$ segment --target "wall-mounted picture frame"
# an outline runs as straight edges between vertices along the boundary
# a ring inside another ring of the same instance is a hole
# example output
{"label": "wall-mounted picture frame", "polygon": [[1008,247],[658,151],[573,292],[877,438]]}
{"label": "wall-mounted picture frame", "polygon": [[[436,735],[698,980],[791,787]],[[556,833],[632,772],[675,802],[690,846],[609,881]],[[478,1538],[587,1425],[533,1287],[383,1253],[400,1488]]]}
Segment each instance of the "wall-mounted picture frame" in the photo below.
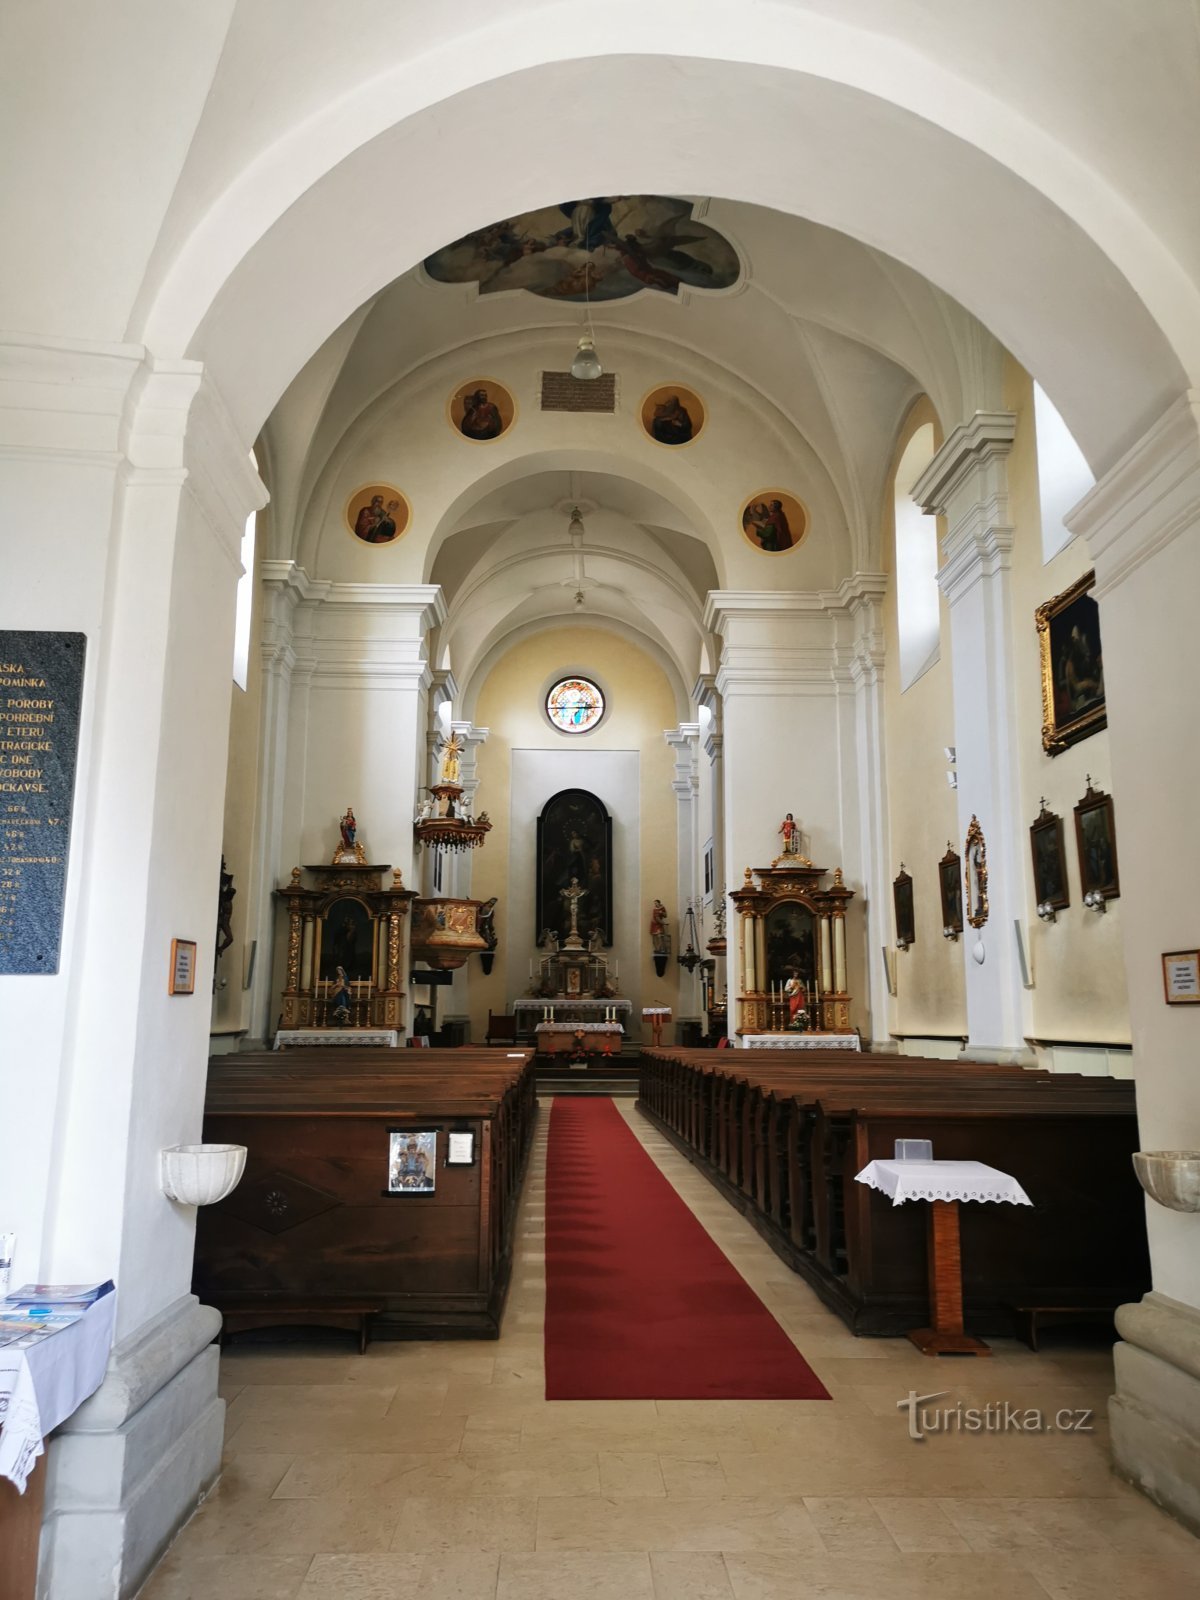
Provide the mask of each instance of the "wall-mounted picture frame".
{"label": "wall-mounted picture frame", "polygon": [[1095,580],[1094,571],[1089,571],[1063,592],[1037,608],[1035,615],[1040,647],[1043,709],[1043,749],[1052,756],[1106,727],[1106,706],[1098,604],[1091,593]]}
{"label": "wall-mounted picture frame", "polygon": [[964,904],[967,921],[973,928],[980,929],[987,923],[989,911],[988,894],[988,876],[986,843],[981,825],[976,816],[972,815],[965,839],[964,854]]}
{"label": "wall-mounted picture frame", "polygon": [[1055,910],[1067,908],[1070,903],[1064,828],[1063,819],[1058,815],[1048,810],[1043,799],[1040,813],[1030,827],[1030,835],[1035,899],[1038,906],[1047,905]]}
{"label": "wall-mounted picture frame", "polygon": [[770,555],[783,555],[799,547],[808,532],[809,520],[807,511],[799,499],[788,491],[776,488],[766,488],[755,492],[744,502],[740,517],[740,524],[743,536],[754,549]]}
{"label": "wall-mounted picture frame", "polygon": [[639,412],[642,427],[648,437],[656,443],[675,448],[695,442],[705,426],[706,409],[698,394],[689,387],[677,384],[656,385],[642,400]]}
{"label": "wall-mounted picture frame", "polygon": [[392,485],[378,482],[359,487],[350,497],[345,508],[345,523],[348,531],[359,543],[372,546],[388,545],[400,539],[409,528],[412,514],[410,503],[402,491]]}
{"label": "wall-mounted picture frame", "polygon": [[472,443],[487,443],[502,437],[511,428],[517,417],[517,403],[510,390],[494,378],[475,377],[458,386],[447,401],[447,416],[453,431],[460,437]]}
{"label": "wall-mounted picture frame", "polygon": [[893,881],[893,895],[897,946],[905,950],[915,942],[915,923],[912,876],[906,872],[902,861],[899,873]]}
{"label": "wall-mounted picture frame", "polygon": [[197,945],[195,941],[175,938],[171,943],[168,992],[172,995],[192,995],[195,990],[195,978]]}
{"label": "wall-mounted picture frame", "polygon": [[963,930],[963,902],[961,868],[961,857],[948,840],[946,853],[938,862],[938,872],[943,933],[961,934]]}
{"label": "wall-mounted picture frame", "polygon": [[1094,788],[1089,775],[1085,795],[1074,808],[1075,827],[1081,884],[1084,896],[1097,894],[1106,900],[1120,896],[1119,876],[1115,828],[1115,818],[1112,796]]}
{"label": "wall-mounted picture frame", "polygon": [[1165,1002],[1170,1005],[1200,1004],[1200,949],[1168,952],[1162,954],[1163,977]]}
{"label": "wall-mounted picture frame", "polygon": [[387,1195],[409,1196],[433,1194],[436,1188],[438,1134],[436,1129],[418,1130],[393,1128],[388,1130]]}

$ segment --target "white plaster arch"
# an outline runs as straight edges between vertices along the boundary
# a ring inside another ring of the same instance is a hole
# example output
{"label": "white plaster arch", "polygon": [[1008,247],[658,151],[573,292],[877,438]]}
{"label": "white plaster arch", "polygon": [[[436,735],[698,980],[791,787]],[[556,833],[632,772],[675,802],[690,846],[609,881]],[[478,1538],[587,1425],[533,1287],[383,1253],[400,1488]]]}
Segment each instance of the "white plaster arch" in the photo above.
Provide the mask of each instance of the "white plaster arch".
{"label": "white plaster arch", "polygon": [[[604,473],[637,483],[672,504],[689,530],[709,546],[723,582],[733,581],[724,569],[737,558],[738,466],[749,472],[742,494],[764,485],[752,480],[756,469],[772,480],[780,474],[808,505],[814,527],[838,546],[830,561],[844,569],[816,580],[827,583],[872,564],[872,523],[858,510],[857,463],[836,429],[829,394],[804,365],[802,343],[796,338],[792,415],[783,412],[782,400],[757,389],[750,373],[733,370],[692,347],[644,328],[610,324],[604,331],[604,356],[621,377],[621,402],[611,422],[612,449],[598,447],[589,417],[538,411],[537,371],[565,363],[574,329],[556,324],[464,339],[391,376],[384,387],[358,388],[353,377],[331,388],[318,463],[292,463],[292,479],[303,477],[305,489],[279,486],[296,507],[290,529],[280,528],[288,547],[273,552],[318,573],[322,540],[332,527],[340,544],[340,518],[347,494],[377,471],[382,481],[397,481],[421,511],[401,552],[407,565],[423,550],[422,571],[404,574],[413,581],[429,581],[443,540],[458,528],[471,505],[505,483],[546,470]],[[697,385],[713,415],[718,401],[724,406],[725,460],[719,462],[716,430],[695,450],[675,453],[645,439],[635,412],[642,390],[666,377]],[[520,392],[522,411],[511,432],[485,449],[465,445],[444,426],[444,398],[463,378],[478,370]],[[886,428],[915,381],[863,349],[860,356],[879,372],[877,407],[884,408]],[[404,478],[404,449],[418,457],[416,488]],[[777,370],[770,375],[777,392],[785,377]],[[323,361],[317,360],[318,381],[327,384]],[[343,402],[351,416],[338,427]],[[715,498],[728,487],[729,504]]]}
{"label": "white plaster arch", "polygon": [[[449,237],[565,192],[659,191],[728,195],[813,218],[865,240],[926,275],[969,307],[1043,382],[1097,471],[1103,471],[1186,384],[1185,369],[1200,373],[1200,307],[1196,286],[1131,205],[1094,170],[1000,101],[893,41],[779,5],[752,8],[711,0],[690,9],[686,61],[677,57],[676,18],[620,0],[599,10],[585,47],[568,6],[494,25],[475,52],[456,44],[380,75],[368,95],[345,96],[262,154],[176,243],[175,253],[148,282],[147,298],[132,328],[163,354],[189,353],[206,360],[249,434],[323,337],[370,295]],[[406,190],[396,224],[347,249],[355,223],[403,173]],[[936,191],[898,178],[937,167]],[[391,124],[369,137],[374,109]],[[793,160],[779,161],[780,135]]]}
{"label": "white plaster arch", "polygon": [[[462,718],[473,720],[480,692],[497,663],[517,644],[524,640],[546,632],[560,632],[570,625],[571,618],[558,615],[517,623],[497,631],[467,673],[461,692]],[[581,624],[592,630],[611,633],[630,643],[650,657],[662,670],[674,695],[678,720],[687,721],[693,716],[690,691],[672,654],[648,633],[620,619],[596,613],[581,618]],[[580,662],[571,664],[582,670]]]}

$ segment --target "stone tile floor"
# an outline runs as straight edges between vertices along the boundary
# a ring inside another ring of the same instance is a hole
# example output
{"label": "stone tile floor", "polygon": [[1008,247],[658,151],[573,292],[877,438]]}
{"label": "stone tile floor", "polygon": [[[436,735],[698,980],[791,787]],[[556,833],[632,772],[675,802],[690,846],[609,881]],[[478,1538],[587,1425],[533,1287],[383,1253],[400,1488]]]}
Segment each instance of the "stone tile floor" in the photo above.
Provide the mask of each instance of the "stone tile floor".
{"label": "stone tile floor", "polygon": [[[549,1105],[545,1103],[519,1217],[515,1274],[500,1341],[373,1345],[363,1357],[340,1345],[235,1345],[222,1360],[228,1443],[223,1477],[143,1589],[141,1600],[380,1600],[410,1593],[431,1600],[1120,1600],[1200,1594],[1200,1543],[1109,1471],[1105,1408],[1113,1377],[1107,1350],[1055,1340],[1036,1355],[1017,1342],[994,1340],[991,1361],[931,1361],[902,1340],[857,1340],[628,1101],[618,1101],[646,1150],[791,1335],[831,1392],[832,1402],[546,1402],[543,1397],[545,1153]],[[946,1387],[939,1407],[1005,1402],[1023,1408],[1092,1410],[1092,1433],[941,1433],[914,1443],[897,1400]]]}

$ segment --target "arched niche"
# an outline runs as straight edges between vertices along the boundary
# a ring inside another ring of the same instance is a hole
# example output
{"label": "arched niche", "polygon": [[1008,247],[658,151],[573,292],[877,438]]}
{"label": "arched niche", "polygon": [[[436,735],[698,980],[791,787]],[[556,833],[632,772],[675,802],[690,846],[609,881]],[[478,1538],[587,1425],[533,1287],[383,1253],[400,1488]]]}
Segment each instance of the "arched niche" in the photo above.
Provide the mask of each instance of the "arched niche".
{"label": "arched niche", "polygon": [[546,928],[554,929],[563,944],[571,926],[568,904],[560,897],[574,876],[588,893],[579,905],[578,925],[585,942],[592,927],[600,927],[605,948],[613,944],[613,904],[612,819],[602,801],[587,789],[571,788],[559,791],[547,801],[537,821],[535,925],[539,938]]}

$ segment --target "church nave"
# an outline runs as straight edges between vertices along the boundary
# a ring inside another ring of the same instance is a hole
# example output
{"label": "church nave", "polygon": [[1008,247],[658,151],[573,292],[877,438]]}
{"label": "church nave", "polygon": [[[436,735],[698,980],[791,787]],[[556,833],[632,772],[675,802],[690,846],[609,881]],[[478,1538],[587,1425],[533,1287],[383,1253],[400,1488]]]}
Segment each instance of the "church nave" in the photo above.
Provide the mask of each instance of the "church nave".
{"label": "church nave", "polygon": [[[642,1147],[818,1373],[831,1401],[545,1401],[543,1343],[546,1153],[551,1105],[544,1101],[520,1209],[514,1277],[499,1341],[374,1344],[360,1357],[336,1334],[325,1345],[235,1342],[222,1353],[221,1390],[229,1402],[225,1464],[219,1485],[175,1542],[142,1600],[386,1600],[409,1589],[437,1600],[872,1600],[1140,1600],[1148,1593],[1187,1594],[1198,1573],[1195,1540],[1110,1472],[1104,1411],[1113,1380],[1109,1350],[1058,1332],[1036,1356],[1016,1340],[996,1340],[990,1362],[930,1362],[902,1339],[856,1339],[627,1099],[615,1103]],[[1095,1432],[1064,1439],[1012,1434],[936,1435],[915,1444],[896,1401],[945,1383],[944,1408],[1006,1401],[1019,1408],[1094,1410]]]}

